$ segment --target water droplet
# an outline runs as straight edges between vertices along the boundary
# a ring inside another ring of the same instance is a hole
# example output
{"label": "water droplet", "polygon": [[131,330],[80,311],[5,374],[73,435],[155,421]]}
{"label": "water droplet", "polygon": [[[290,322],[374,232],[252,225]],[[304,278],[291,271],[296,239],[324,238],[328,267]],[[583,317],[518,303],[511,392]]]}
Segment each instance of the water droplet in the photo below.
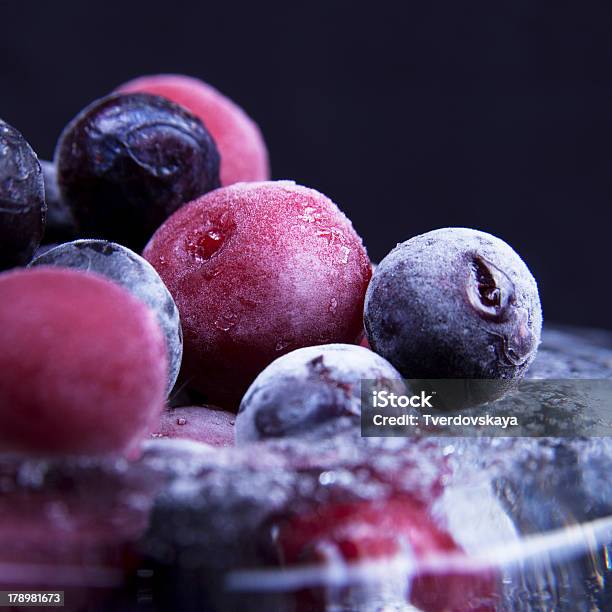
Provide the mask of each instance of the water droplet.
{"label": "water droplet", "polygon": [[235,224],[231,216],[227,210],[220,214],[212,212],[203,214],[200,226],[186,236],[186,251],[199,262],[208,260],[216,254],[224,245],[235,229]]}
{"label": "water droplet", "polygon": [[326,486],[334,483],[336,479],[333,471],[325,471],[327,472],[322,472],[319,477],[319,482],[321,485]]}
{"label": "water droplet", "polygon": [[179,426],[185,425],[187,421],[186,420],[185,418],[178,418],[176,422],[177,422],[177,425],[181,425]]}
{"label": "water droplet", "polygon": [[336,312],[338,303],[336,299],[334,298],[332,298],[330,302],[329,310],[331,313],[335,313]]}
{"label": "water droplet", "polygon": [[204,261],[210,259],[222,246],[226,235],[219,229],[213,228],[203,231],[198,231],[191,235],[187,240],[187,250],[197,261]]}
{"label": "water droplet", "polygon": [[341,246],[340,249],[342,253],[341,257],[340,258],[340,263],[345,264],[348,262],[348,261],[350,250],[349,248],[345,246]]}

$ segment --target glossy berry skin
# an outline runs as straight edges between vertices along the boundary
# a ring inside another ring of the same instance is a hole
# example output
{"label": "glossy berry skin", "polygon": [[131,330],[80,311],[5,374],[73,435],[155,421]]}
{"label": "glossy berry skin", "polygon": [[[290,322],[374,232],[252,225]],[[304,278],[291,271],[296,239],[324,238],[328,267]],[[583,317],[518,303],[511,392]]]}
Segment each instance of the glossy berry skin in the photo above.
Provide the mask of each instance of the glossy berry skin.
{"label": "glossy berry skin", "polygon": [[168,359],[168,371],[167,394],[173,389],[180,370],[183,348],[182,332],[178,309],[166,287],[156,271],[146,260],[126,247],[118,244],[102,240],[85,239],[62,244],[35,257],[29,266],[56,266],[79,269],[100,274],[119,284],[151,308],[164,335]]}
{"label": "glossy berry skin", "polygon": [[187,439],[205,443],[217,447],[226,447],[234,445],[234,425],[236,417],[233,413],[205,406],[191,406],[185,407],[169,408],[163,411],[159,422],[152,436],[156,438],[172,438]]}
{"label": "glossy berry skin", "polygon": [[537,284],[524,262],[505,242],[489,234],[475,230],[460,228],[445,228],[420,235],[399,245],[380,262],[367,292],[364,323],[371,348],[386,358],[407,378],[438,379],[451,378],[515,380],[522,377],[535,357],[540,339],[542,316]]}
{"label": "glossy berry skin", "polygon": [[22,135],[14,128],[0,119],[0,269],[12,268],[27,263],[41,242],[45,227],[46,209],[43,178],[40,164],[36,155]]}
{"label": "glossy berry skin", "polygon": [[[431,555],[460,553],[461,550],[450,535],[437,526],[422,505],[408,498],[392,498],[329,504],[279,522],[276,526],[276,547],[283,564],[290,566],[300,564],[332,564],[341,561],[354,563],[390,560],[401,555],[412,556],[417,565],[415,575],[405,577],[404,597],[420,610],[436,612],[440,610],[466,611],[471,610],[494,610],[497,581],[494,575],[486,572],[463,575],[452,570],[437,575],[418,569],[418,562]],[[322,594],[313,589],[301,593],[302,609],[318,609]]]}
{"label": "glossy berry skin", "polygon": [[369,350],[360,346],[341,344],[331,344],[298,349],[275,360],[257,377],[243,398],[236,421],[236,440],[238,444],[269,438],[307,435],[313,433],[318,437],[346,429],[359,427],[361,412],[361,380],[372,380],[379,390],[385,389],[398,394],[406,394],[406,389],[397,370],[383,358]]}
{"label": "glossy berry skin", "polygon": [[47,208],[46,224],[44,238],[45,243],[63,242],[71,240],[75,238],[77,234],[77,230],[75,222],[70,209],[62,199],[57,181],[57,174],[54,162],[42,160],[40,162],[43,174],[45,190],[45,197]]}
{"label": "glossy berry skin", "polygon": [[62,197],[70,207],[82,234],[112,240],[139,250],[167,217],[185,203],[219,186],[219,155],[213,140],[201,121],[184,109],[163,98],[147,94],[115,94],[95,102],[80,113],[65,129],[60,138],[56,152],[58,181]]}
{"label": "glossy berry skin", "polygon": [[280,355],[304,346],[338,342],[351,343],[359,340],[362,329],[363,300],[370,275],[370,266],[364,247],[349,221],[331,201],[322,194],[289,181],[242,183],[219,189],[181,208],[156,232],[144,251],[144,256],[157,270],[173,296],[180,311],[185,343],[184,368],[191,385],[204,394],[205,401],[235,411],[245,391],[260,371]]}
{"label": "glossy berry skin", "polygon": [[144,437],[163,408],[167,375],[166,353],[162,333],[149,308],[122,288],[100,276],[75,270],[41,267],[36,269],[18,270],[0,275],[0,403],[0,449],[20,451],[36,454],[96,455],[127,452]]}
{"label": "glossy berry skin", "polygon": [[119,87],[119,92],[144,92],[162,96],[184,107],[200,119],[210,132],[217,145],[221,158],[220,183],[225,186],[238,182],[268,180],[270,175],[267,149],[259,127],[240,107],[213,87],[198,79],[182,75],[168,74],[161,74],[137,78]]}

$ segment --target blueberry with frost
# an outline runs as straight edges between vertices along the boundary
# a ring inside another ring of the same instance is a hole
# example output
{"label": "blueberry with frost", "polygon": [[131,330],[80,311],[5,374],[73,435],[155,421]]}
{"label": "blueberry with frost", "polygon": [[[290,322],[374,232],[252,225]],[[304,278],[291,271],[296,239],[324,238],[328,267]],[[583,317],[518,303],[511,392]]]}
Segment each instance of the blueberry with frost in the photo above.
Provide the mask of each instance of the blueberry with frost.
{"label": "blueberry with frost", "polygon": [[84,239],[62,244],[40,254],[31,262],[30,266],[56,266],[79,269],[101,274],[122,286],[152,309],[164,335],[167,350],[169,367],[167,389],[170,394],[178,376],[182,360],[183,344],[182,331],[178,309],[172,297],[156,270],[142,257],[124,246],[103,240]]}
{"label": "blueberry with frost", "polygon": [[399,373],[386,360],[364,347],[345,344],[329,344],[298,349],[275,360],[257,377],[243,398],[236,421],[236,442],[241,443],[262,439],[305,435],[314,432],[319,436],[331,434],[359,426],[362,400],[361,393],[362,382],[373,389],[391,391],[399,395],[405,394],[406,389]]}
{"label": "blueberry with frost", "polygon": [[537,284],[526,265],[510,246],[498,238],[477,230],[461,228],[444,228],[417,236],[397,246],[379,264],[367,292],[364,318],[368,340],[373,349],[391,362],[408,379],[492,379],[504,381],[501,391],[523,376],[535,357],[540,339],[542,316]]}

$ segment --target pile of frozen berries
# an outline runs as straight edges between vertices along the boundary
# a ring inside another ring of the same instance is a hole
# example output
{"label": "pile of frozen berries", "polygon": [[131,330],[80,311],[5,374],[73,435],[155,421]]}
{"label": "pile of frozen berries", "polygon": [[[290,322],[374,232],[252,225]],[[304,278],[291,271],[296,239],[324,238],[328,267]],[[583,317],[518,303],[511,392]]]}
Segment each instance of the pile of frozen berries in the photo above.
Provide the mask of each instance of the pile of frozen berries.
{"label": "pile of frozen berries", "polygon": [[[400,394],[406,379],[497,379],[511,385],[525,374],[538,349],[542,317],[536,282],[519,256],[502,240],[474,229],[442,228],[400,243],[373,270],[362,241],[343,212],[326,195],[288,180],[270,181],[267,149],[258,127],[237,105],[205,83],[189,77],[162,75],[134,80],[82,110],[60,135],[53,162],[41,162],[17,129],[0,121],[0,268],[0,363],[0,451],[42,456],[139,456],[142,441],[152,437],[189,438],[214,446],[246,446],[262,440],[314,435],[327,436],[360,426],[360,380],[371,379]],[[325,541],[333,540],[344,559],[385,555],[394,549],[393,530],[409,532],[415,548],[454,548],[449,539],[428,524],[412,501],[386,499],[382,511],[370,502],[355,506],[333,505],[316,514],[288,518],[279,531],[287,565],[325,559]],[[362,538],[358,543],[343,536],[342,525],[361,524]]]}

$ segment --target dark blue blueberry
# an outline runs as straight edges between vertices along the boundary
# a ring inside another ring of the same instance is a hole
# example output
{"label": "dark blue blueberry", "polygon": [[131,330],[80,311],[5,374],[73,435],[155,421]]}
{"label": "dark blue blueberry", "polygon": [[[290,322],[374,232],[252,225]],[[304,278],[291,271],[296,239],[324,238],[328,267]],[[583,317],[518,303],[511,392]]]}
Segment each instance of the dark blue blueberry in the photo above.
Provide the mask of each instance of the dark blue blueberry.
{"label": "dark blue blueberry", "polygon": [[36,155],[30,146],[20,133],[0,119],[0,270],[25,264],[29,261],[41,242],[44,233],[46,209],[43,178],[40,164]]}
{"label": "dark blue blueberry", "polygon": [[65,129],[59,141],[56,153],[59,186],[63,198],[70,207],[81,232],[88,236],[110,239],[140,250],[162,222],[182,205],[219,186],[219,156],[215,143],[201,121],[186,110],[163,98],[147,94],[115,94],[95,102],[80,113]]}

